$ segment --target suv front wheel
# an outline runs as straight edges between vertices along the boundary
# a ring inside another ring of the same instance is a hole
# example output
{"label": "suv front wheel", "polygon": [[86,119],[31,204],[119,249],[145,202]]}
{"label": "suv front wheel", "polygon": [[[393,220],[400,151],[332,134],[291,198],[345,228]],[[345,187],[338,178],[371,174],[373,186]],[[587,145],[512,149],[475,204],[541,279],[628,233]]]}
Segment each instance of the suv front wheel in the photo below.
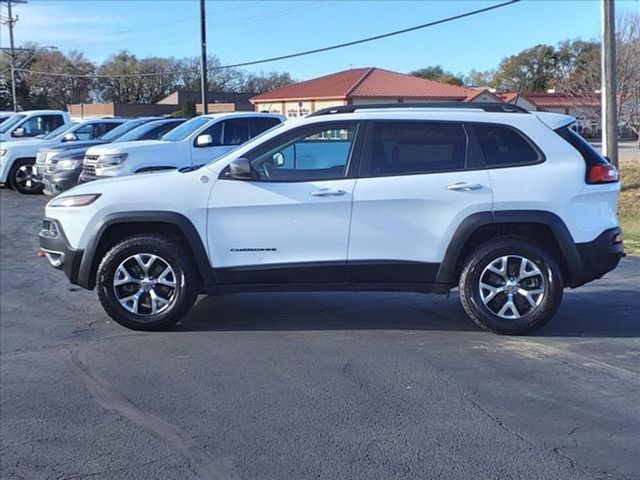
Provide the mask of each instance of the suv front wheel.
{"label": "suv front wheel", "polygon": [[22,159],[15,162],[10,172],[8,181],[14,190],[22,194],[38,194],[42,193],[44,187],[38,177],[34,160],[28,159]]}
{"label": "suv front wheel", "polygon": [[466,260],[459,282],[459,290],[462,306],[472,321],[482,328],[500,334],[527,334],[543,326],[556,312],[562,299],[563,289],[563,279],[558,263],[550,253],[528,240],[515,237],[489,240],[474,250]]}
{"label": "suv front wheel", "polygon": [[181,245],[170,238],[163,235],[150,234],[131,237],[122,241],[109,250],[98,267],[97,276],[97,285],[99,300],[109,316],[122,325],[135,330],[161,330],[172,326],[188,313],[196,299],[199,288],[198,277],[191,258]]}

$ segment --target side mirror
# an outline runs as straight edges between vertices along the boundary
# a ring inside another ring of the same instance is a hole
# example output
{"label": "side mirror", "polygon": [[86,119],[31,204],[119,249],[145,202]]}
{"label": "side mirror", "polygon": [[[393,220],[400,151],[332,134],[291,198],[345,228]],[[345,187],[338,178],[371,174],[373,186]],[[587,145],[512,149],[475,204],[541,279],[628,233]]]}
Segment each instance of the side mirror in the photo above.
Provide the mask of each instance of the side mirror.
{"label": "side mirror", "polygon": [[252,175],[252,169],[249,160],[245,158],[239,158],[232,161],[229,166],[230,168],[229,177],[236,179],[250,179]]}
{"label": "side mirror", "polygon": [[283,153],[281,152],[276,152],[272,157],[272,162],[274,167],[283,167],[285,164],[285,158]]}
{"label": "side mirror", "polygon": [[21,127],[16,129],[15,129],[12,134],[13,137],[23,137],[25,134],[25,129]]}
{"label": "side mirror", "polygon": [[73,133],[69,133],[65,134],[62,140],[64,142],[70,142],[78,140],[78,137]]}
{"label": "side mirror", "polygon": [[199,135],[196,139],[196,146],[199,147],[206,147],[214,145],[213,139],[212,139],[211,135],[205,134],[201,135]]}

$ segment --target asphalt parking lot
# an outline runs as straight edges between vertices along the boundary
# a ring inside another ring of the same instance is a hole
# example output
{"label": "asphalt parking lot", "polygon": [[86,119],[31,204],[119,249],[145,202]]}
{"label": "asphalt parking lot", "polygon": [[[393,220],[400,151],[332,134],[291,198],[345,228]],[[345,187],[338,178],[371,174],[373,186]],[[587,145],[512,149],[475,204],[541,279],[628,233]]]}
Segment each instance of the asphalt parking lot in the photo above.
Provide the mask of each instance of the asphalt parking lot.
{"label": "asphalt parking lot", "polygon": [[171,332],[141,333],[126,330],[107,318],[93,293],[72,288],[63,275],[36,256],[38,231],[46,198],[0,190],[1,444],[1,479],[429,479],[639,479],[640,467],[640,258],[625,258],[616,271],[581,289],[567,292],[557,317],[534,337],[502,337],[479,331],[465,318],[454,293],[450,298],[414,294],[340,293],[250,294],[202,298],[184,323]]}

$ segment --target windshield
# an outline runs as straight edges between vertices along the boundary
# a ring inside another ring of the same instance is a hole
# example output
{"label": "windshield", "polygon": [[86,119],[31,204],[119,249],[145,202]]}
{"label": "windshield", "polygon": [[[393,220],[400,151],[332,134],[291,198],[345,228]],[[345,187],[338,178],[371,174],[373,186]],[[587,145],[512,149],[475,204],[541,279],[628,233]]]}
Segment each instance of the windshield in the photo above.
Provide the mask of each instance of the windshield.
{"label": "windshield", "polygon": [[156,128],[164,122],[160,121],[158,122],[149,122],[135,127],[125,134],[118,138],[116,142],[120,142],[135,141],[142,139],[147,133]]}
{"label": "windshield", "polygon": [[23,114],[16,114],[1,124],[0,129],[0,133],[5,133],[23,119],[27,116]]}
{"label": "windshield", "polygon": [[196,117],[184,123],[178,127],[172,130],[165,135],[160,139],[163,141],[182,141],[194,132],[211,121],[211,117]]}
{"label": "windshield", "polygon": [[70,130],[78,124],[78,122],[71,122],[73,123],[68,123],[61,126],[55,129],[49,133],[43,136],[39,137],[40,138],[46,140],[52,139],[69,130]]}
{"label": "windshield", "polygon": [[134,120],[128,121],[122,124],[105,134],[99,139],[105,141],[110,142],[120,138],[120,137],[138,127],[148,122],[150,120],[143,119]]}

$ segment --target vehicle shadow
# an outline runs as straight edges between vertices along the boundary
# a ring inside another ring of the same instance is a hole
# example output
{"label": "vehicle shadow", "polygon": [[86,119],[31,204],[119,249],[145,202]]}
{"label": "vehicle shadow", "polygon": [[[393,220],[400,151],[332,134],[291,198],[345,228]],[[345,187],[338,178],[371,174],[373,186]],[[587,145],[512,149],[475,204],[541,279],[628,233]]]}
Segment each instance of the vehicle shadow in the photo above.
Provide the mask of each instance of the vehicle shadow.
{"label": "vehicle shadow", "polygon": [[[406,293],[241,293],[232,295],[203,297],[184,320],[173,331],[227,331],[286,330],[417,330],[482,332],[466,316],[454,291],[449,298],[443,296]],[[537,337],[640,337],[640,295],[634,290],[607,290],[604,294],[587,291],[567,292],[559,311],[548,325],[531,335]]]}

